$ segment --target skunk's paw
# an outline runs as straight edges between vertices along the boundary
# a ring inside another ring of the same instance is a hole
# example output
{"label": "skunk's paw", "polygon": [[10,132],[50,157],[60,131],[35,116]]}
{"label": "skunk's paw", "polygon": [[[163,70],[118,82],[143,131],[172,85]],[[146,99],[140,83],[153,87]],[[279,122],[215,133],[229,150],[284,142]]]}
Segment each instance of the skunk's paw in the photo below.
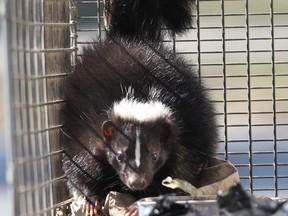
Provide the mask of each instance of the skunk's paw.
{"label": "skunk's paw", "polygon": [[82,212],[86,216],[94,216],[98,214],[96,213],[99,213],[104,203],[104,200],[100,198],[97,199],[96,197],[91,198],[91,197],[88,198],[81,195],[79,195],[75,193],[73,196],[73,200],[74,199],[71,206],[72,211],[72,215],[77,215],[76,213]]}

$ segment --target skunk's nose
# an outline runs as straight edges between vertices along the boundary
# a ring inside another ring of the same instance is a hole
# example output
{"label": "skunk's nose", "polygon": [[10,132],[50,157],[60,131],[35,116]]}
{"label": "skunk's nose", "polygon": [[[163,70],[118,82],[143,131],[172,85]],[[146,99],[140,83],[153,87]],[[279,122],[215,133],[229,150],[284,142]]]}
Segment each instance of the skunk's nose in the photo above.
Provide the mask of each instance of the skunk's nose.
{"label": "skunk's nose", "polygon": [[145,178],[133,175],[131,176],[129,176],[128,181],[128,187],[134,190],[140,190],[144,189],[148,186],[147,183],[148,183],[146,179]]}

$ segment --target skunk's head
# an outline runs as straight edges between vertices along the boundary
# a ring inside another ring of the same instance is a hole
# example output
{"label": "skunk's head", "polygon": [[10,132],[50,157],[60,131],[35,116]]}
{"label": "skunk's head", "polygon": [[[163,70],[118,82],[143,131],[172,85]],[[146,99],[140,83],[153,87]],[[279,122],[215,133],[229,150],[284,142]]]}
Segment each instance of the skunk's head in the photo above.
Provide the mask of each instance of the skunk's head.
{"label": "skunk's head", "polygon": [[122,182],[132,190],[143,190],[150,185],[156,172],[165,164],[172,150],[172,143],[175,135],[173,129],[172,113],[171,110],[159,101],[151,101],[141,102],[133,98],[125,98],[119,102],[113,104],[113,106],[109,112],[109,120],[104,122],[102,128],[106,143],[106,156],[108,161],[117,172]]}

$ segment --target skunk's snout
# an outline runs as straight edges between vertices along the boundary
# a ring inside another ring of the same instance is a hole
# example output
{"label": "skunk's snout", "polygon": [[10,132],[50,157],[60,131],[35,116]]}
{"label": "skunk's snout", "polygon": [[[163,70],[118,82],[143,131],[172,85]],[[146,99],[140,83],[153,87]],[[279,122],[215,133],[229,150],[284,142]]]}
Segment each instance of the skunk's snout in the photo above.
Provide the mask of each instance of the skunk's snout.
{"label": "skunk's snout", "polygon": [[135,174],[131,174],[130,176],[129,174],[127,181],[127,185],[130,189],[135,190],[142,190],[149,186],[149,185],[151,182],[151,181],[147,176],[147,175],[140,176]]}

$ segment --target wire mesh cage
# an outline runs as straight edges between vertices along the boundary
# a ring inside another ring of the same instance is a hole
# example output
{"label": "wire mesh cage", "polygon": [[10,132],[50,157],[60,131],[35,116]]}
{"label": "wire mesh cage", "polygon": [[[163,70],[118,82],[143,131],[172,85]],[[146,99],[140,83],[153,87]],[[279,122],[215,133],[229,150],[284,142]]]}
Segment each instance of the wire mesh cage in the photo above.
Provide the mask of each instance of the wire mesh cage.
{"label": "wire mesh cage", "polygon": [[[172,48],[176,55],[183,55],[198,71],[199,77],[208,87],[217,111],[220,138],[217,156],[231,161],[238,168],[241,182],[251,193],[265,195],[272,197],[287,197],[288,191],[288,45],[288,0],[234,0],[197,0],[197,7],[194,14],[195,25],[183,36],[166,37],[163,42]],[[69,67],[81,51],[82,46],[93,40],[99,41],[105,37],[102,0],[60,0],[8,0],[6,6],[7,50],[8,63],[5,73],[6,92],[9,99],[7,103],[7,129],[8,180],[11,187],[14,206],[14,215],[56,215],[58,208],[71,201],[65,188],[63,175],[61,169],[61,147],[59,141],[59,135],[62,125],[59,111],[63,102],[63,83]]]}
{"label": "wire mesh cage", "polygon": [[65,68],[70,65],[71,53],[75,52],[75,48],[70,48],[70,37],[73,33],[73,23],[70,23],[70,19],[73,15],[73,8],[69,1],[8,1],[6,5],[7,25],[8,64],[7,71],[7,87],[10,100],[7,104],[7,110],[10,116],[8,120],[10,137],[10,143],[8,150],[10,157],[8,175],[9,184],[12,184],[14,208],[14,215],[53,215],[57,206],[63,201],[65,190],[61,168],[61,148],[59,144],[59,132],[61,125],[58,112],[63,101],[62,92],[62,84],[65,73]]}

